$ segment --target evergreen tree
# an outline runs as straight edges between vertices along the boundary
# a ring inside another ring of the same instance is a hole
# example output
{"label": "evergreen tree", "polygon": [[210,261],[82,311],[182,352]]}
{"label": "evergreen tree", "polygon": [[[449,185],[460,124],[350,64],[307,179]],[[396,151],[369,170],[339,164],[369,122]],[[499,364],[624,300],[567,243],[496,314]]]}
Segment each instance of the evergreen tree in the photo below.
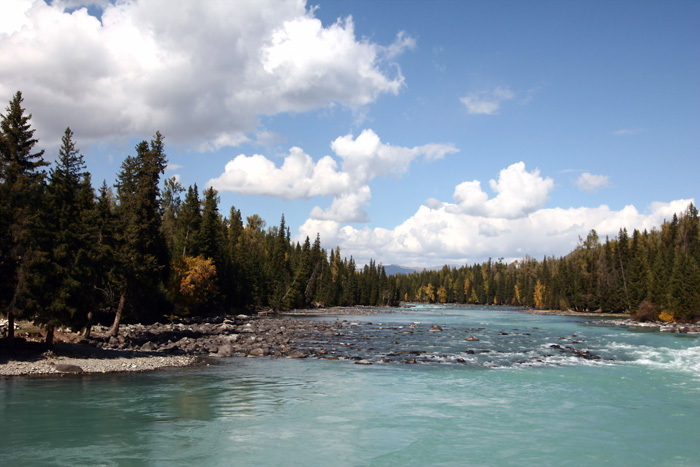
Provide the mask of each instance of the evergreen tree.
{"label": "evergreen tree", "polygon": [[692,256],[679,247],[670,281],[669,287],[668,308],[673,314],[676,319],[682,321],[692,321],[700,317],[700,269]]}
{"label": "evergreen tree", "polygon": [[24,293],[26,289],[28,278],[28,266],[34,259],[32,243],[38,212],[39,201],[43,191],[45,175],[44,166],[48,165],[43,159],[44,150],[33,152],[38,140],[34,138],[34,131],[30,124],[31,114],[27,115],[22,107],[22,94],[18,91],[10,102],[4,115],[0,115],[0,309],[5,311],[8,319],[8,337],[11,346],[14,336],[14,321],[26,308]]}
{"label": "evergreen tree", "polygon": [[168,246],[169,256],[176,257],[180,256],[180,252],[176,252],[178,236],[178,225],[182,203],[180,194],[186,190],[174,176],[165,180],[164,186],[161,193],[162,223],[162,230]]}
{"label": "evergreen tree", "polygon": [[69,326],[74,329],[84,328],[87,323],[88,310],[93,301],[93,288],[88,286],[94,274],[92,259],[96,236],[95,224],[92,216],[94,208],[94,195],[83,157],[75,146],[72,130],[67,128],[62,139],[62,144],[55,167],[51,170],[40,224],[43,228],[39,240],[44,253],[41,271],[33,276],[45,275],[37,283],[33,291],[34,301],[40,304],[36,311],[36,321],[46,327],[48,345],[52,343],[54,327]]}
{"label": "evergreen tree", "polygon": [[[116,208],[116,199],[111,189],[104,180],[102,185],[99,189],[93,215],[96,232],[96,241],[93,252],[93,265],[95,272],[92,282],[94,288],[97,292],[93,309],[98,313],[107,313],[116,311],[121,293],[119,288],[123,281],[123,268],[120,264],[118,254],[119,250],[118,233],[120,226],[115,212]],[[86,338],[90,332],[90,324],[94,313],[88,312],[88,324],[86,328]]]}
{"label": "evergreen tree", "polygon": [[[167,165],[162,136],[158,131],[150,145],[144,140],[136,146],[136,157],[127,156],[118,177],[117,188],[118,199],[117,214],[121,227],[118,237],[117,260],[120,267],[119,281],[120,297],[110,335],[117,335],[120,321],[126,305],[145,314],[158,299],[164,289],[163,283],[167,273],[167,249],[161,228],[160,205],[158,182]],[[147,317],[142,314],[141,318]]]}
{"label": "evergreen tree", "polygon": [[205,199],[201,217],[201,221],[197,235],[197,242],[199,246],[198,253],[207,258],[213,259],[216,266],[220,268],[223,260],[222,251],[224,234],[222,220],[219,214],[218,209],[219,198],[216,191],[211,187],[204,191]]}

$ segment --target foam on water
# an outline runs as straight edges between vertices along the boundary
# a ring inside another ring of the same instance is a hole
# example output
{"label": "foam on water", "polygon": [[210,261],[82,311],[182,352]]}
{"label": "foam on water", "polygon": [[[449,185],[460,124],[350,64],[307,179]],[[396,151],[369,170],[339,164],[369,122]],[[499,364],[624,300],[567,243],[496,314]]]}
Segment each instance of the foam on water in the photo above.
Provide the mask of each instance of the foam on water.
{"label": "foam on water", "polygon": [[697,346],[677,349],[666,347],[655,347],[644,345],[633,345],[625,343],[614,342],[609,345],[610,349],[618,352],[622,352],[628,356],[630,363],[646,366],[657,369],[676,371],[692,374],[695,378],[700,379],[700,346]]}

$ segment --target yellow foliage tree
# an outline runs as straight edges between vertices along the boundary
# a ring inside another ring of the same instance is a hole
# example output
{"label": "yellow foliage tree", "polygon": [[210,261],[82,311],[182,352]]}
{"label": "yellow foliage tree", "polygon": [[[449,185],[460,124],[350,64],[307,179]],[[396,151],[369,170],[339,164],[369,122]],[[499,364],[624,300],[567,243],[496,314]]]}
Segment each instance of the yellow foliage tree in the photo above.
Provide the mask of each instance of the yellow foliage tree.
{"label": "yellow foliage tree", "polygon": [[544,302],[546,286],[538,279],[535,286],[534,291],[534,295],[535,307],[540,309],[544,307]]}
{"label": "yellow foliage tree", "polygon": [[658,315],[659,320],[666,322],[674,322],[675,318],[673,314],[667,311],[663,311]]}
{"label": "yellow foliage tree", "polygon": [[520,305],[521,303],[521,294],[519,286],[516,284],[514,287],[514,292],[513,305]]}
{"label": "yellow foliage tree", "polygon": [[195,307],[207,304],[218,292],[218,288],[216,284],[216,267],[212,259],[201,256],[185,256],[180,260],[173,264],[174,276],[174,280],[171,290],[174,296],[174,302],[177,308],[181,312],[188,313]]}
{"label": "yellow foliage tree", "polygon": [[439,303],[446,303],[448,297],[447,290],[445,286],[440,286],[437,291],[438,299]]}

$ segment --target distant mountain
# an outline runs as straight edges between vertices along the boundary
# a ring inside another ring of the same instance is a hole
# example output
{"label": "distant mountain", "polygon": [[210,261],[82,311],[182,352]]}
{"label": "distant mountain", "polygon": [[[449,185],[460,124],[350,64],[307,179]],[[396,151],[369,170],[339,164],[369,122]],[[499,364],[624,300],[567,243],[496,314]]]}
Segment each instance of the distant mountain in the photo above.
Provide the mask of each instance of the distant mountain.
{"label": "distant mountain", "polygon": [[387,276],[398,274],[410,274],[416,272],[421,272],[426,268],[405,267],[397,265],[385,265],[384,268]]}

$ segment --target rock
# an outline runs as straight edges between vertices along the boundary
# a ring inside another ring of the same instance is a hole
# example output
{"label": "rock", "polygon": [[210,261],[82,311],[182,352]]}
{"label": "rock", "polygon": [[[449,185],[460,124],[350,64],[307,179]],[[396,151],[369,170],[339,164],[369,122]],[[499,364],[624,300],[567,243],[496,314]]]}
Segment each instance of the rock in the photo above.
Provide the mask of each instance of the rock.
{"label": "rock", "polygon": [[58,363],[54,365],[54,369],[58,372],[65,373],[82,373],[83,369],[79,366],[78,365]]}
{"label": "rock", "polygon": [[222,344],[218,349],[216,356],[221,357],[229,357],[233,355],[233,347],[229,344]]}
{"label": "rock", "polygon": [[287,353],[287,358],[306,358],[306,354],[303,351],[299,350],[293,350],[293,351],[288,354]]}
{"label": "rock", "polygon": [[364,359],[361,359],[357,361],[356,360],[355,364],[362,365],[372,365],[372,362],[368,360]]}
{"label": "rock", "polygon": [[465,339],[467,341],[479,341],[480,339],[478,337],[474,336],[470,336]]}
{"label": "rock", "polygon": [[443,328],[441,326],[437,325],[432,325],[430,329],[428,330],[431,332],[439,332],[443,331]]}
{"label": "rock", "polygon": [[248,355],[253,357],[257,357],[264,356],[268,355],[270,353],[268,351],[262,348],[253,348],[249,353]]}
{"label": "rock", "polygon": [[141,346],[141,350],[146,351],[151,351],[156,350],[156,346],[153,342],[149,341],[147,342]]}

